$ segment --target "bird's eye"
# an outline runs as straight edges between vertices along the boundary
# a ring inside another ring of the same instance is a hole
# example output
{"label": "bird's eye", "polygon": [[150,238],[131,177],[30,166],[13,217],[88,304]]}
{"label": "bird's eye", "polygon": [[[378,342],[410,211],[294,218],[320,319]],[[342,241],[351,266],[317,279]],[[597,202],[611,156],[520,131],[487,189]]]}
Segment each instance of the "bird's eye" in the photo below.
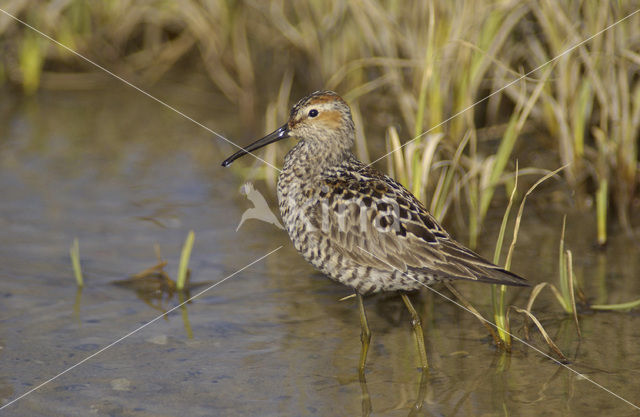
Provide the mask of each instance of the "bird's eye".
{"label": "bird's eye", "polygon": [[312,118],[317,116],[319,112],[315,109],[311,109],[308,114],[308,116]]}

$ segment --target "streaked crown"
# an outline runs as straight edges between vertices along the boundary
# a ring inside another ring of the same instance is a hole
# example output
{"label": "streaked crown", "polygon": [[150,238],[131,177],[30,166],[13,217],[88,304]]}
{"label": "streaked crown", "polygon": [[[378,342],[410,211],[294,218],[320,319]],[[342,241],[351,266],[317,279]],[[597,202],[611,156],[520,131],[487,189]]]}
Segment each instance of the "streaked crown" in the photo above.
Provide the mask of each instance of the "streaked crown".
{"label": "streaked crown", "polygon": [[317,91],[302,99],[292,107],[288,124],[290,135],[296,137],[301,141],[309,142],[312,147],[331,147],[341,151],[347,151],[353,146],[355,135],[355,130],[349,106],[339,95],[331,91]]}

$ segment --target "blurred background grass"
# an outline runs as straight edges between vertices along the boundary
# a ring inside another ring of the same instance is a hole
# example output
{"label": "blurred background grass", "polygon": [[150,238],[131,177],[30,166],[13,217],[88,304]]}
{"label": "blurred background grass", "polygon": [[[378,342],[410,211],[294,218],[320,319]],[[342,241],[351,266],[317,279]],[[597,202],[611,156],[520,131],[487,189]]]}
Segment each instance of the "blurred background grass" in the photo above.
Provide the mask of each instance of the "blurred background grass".
{"label": "blurred background grass", "polygon": [[[474,247],[491,204],[505,204],[514,186],[515,160],[521,161],[518,175],[538,176],[564,164],[565,191],[555,202],[566,208],[591,211],[596,218],[598,243],[606,244],[608,226],[615,223],[631,234],[640,208],[638,147],[640,124],[640,12],[509,87],[501,88],[640,8],[638,1],[482,1],[478,0],[405,2],[395,0],[305,1],[106,0],[98,2],[86,0],[5,0],[1,8],[142,88],[190,77],[200,78],[202,88],[216,91],[238,109],[238,124],[273,129],[286,119],[291,102],[315,89],[334,89],[350,103],[359,129],[356,152],[361,159],[370,162],[418,136],[419,138],[377,163],[419,196],[440,220],[453,210],[468,226],[470,244]],[[5,15],[0,13],[0,80],[5,94],[34,94],[40,89],[99,89],[108,75]],[[278,172],[249,159],[237,170],[241,175],[262,177],[272,186]],[[285,147],[266,149],[265,160],[279,165]],[[447,120],[488,95],[488,99],[456,117]]]}

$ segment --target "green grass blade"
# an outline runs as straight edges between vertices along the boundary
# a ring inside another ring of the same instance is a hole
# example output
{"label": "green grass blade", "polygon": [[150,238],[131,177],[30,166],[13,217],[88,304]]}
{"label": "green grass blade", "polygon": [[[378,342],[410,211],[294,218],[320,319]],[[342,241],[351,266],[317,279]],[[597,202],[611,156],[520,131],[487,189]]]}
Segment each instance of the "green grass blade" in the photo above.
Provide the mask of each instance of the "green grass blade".
{"label": "green grass blade", "polygon": [[509,217],[510,212],[517,189],[518,172],[519,170],[518,166],[518,162],[516,159],[515,176],[515,180],[514,184],[507,207],[503,216],[498,238],[495,249],[493,261],[495,264],[499,264],[501,251],[504,239],[505,232]]}
{"label": "green grass blade", "polygon": [[632,308],[640,307],[640,299],[633,301],[624,303],[614,304],[605,304],[591,305],[590,308],[596,310],[616,310],[620,311],[634,309]]}
{"label": "green grass blade", "polygon": [[180,291],[184,289],[187,278],[188,272],[188,266],[193,245],[194,241],[194,231],[190,230],[184,244],[182,249],[178,271],[178,275],[177,279],[176,288]]}
{"label": "green grass blade", "polygon": [[607,179],[601,179],[596,195],[597,228],[597,240],[599,245],[604,245],[607,241],[607,209],[609,196],[608,193],[608,183]]}
{"label": "green grass blade", "polygon": [[[505,299],[506,291],[506,286],[493,284],[492,287],[492,302],[495,322],[498,327],[498,333],[500,338],[508,349],[511,347],[511,336],[504,330],[507,328]],[[518,163],[516,160],[516,169],[515,182],[509,201],[508,205],[503,216],[498,238],[495,249],[493,262],[498,265],[506,227],[508,221],[509,215],[517,189],[518,169]]]}
{"label": "green grass blade", "polygon": [[502,285],[492,284],[492,301],[494,312],[494,318],[498,331],[498,335],[503,344],[504,344],[505,350],[510,351],[512,342],[510,334],[508,330],[509,328],[506,316],[505,300],[506,286]]}
{"label": "green grass blade", "polygon": [[77,238],[74,238],[73,243],[70,248],[70,256],[73,270],[76,281],[78,287],[83,287],[84,283],[79,256],[79,243]]}
{"label": "green grass blade", "polygon": [[566,266],[567,259],[565,253],[564,245],[566,225],[566,214],[563,218],[562,228],[559,246],[558,262],[559,282],[561,298],[560,299],[562,307],[567,313],[571,313],[571,305],[569,301],[569,279],[567,273],[567,264]]}
{"label": "green grass blade", "polygon": [[574,277],[573,268],[572,253],[570,250],[566,250],[566,259],[567,271],[569,282],[568,282],[570,290],[569,294],[570,298],[569,300],[578,336],[581,337],[581,331],[579,325],[575,295],[574,286]]}

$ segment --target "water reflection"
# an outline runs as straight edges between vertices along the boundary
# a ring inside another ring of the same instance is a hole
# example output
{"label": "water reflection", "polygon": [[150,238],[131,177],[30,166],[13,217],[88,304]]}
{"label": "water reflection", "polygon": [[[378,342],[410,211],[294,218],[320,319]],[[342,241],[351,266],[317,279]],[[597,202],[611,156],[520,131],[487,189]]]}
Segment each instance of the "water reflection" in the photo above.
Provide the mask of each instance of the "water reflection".
{"label": "water reflection", "polygon": [[[424,405],[428,391],[429,371],[420,367],[420,375],[417,387],[417,396],[414,402],[408,407],[410,410],[408,414],[409,417],[422,416],[429,416],[433,415],[428,410],[424,409]],[[362,417],[368,417],[374,411],[371,400],[367,384],[365,375],[360,373],[359,376],[359,381],[361,389]],[[400,404],[399,407],[406,408],[407,404]]]}

